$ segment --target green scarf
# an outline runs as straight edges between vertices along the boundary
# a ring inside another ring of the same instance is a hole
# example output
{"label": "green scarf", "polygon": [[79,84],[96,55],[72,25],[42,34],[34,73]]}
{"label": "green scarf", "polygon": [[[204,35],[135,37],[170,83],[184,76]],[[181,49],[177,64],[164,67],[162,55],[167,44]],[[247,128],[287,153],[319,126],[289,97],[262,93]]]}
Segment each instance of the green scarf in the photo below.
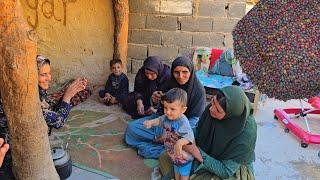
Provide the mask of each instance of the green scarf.
{"label": "green scarf", "polygon": [[199,121],[197,129],[198,134],[197,145],[205,152],[212,157],[218,160],[233,160],[241,164],[247,164],[254,161],[254,150],[256,141],[257,131],[256,124],[251,112],[252,109],[251,104],[247,97],[241,88],[237,86],[230,86],[221,89],[226,98],[226,115],[223,120],[218,120],[212,117],[211,117],[209,109],[211,104],[207,106]]}

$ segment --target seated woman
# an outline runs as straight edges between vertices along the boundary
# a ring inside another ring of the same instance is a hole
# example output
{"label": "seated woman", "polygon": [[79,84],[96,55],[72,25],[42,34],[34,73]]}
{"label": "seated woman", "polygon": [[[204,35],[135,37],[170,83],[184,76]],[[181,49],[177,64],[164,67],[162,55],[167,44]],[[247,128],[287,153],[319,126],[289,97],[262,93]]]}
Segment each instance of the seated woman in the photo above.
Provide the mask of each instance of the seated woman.
{"label": "seated woman", "polygon": [[[190,179],[254,179],[252,162],[254,161],[255,157],[254,153],[257,134],[257,128],[255,120],[252,114],[252,108],[250,102],[241,88],[236,86],[230,86],[224,88],[211,100],[211,104],[207,106],[200,119],[197,129],[197,134],[195,134],[196,142],[198,147],[190,145],[184,147],[184,149],[194,155],[196,159],[193,163],[193,174]],[[161,172],[166,178],[173,177],[173,166],[165,152],[159,157],[159,164]]]}
{"label": "seated woman", "polygon": [[154,56],[150,56],[144,61],[143,66],[139,70],[135,78],[134,87],[134,92],[130,93],[128,97],[125,101],[123,105],[123,109],[134,119],[140,118],[146,115],[154,114],[155,110],[151,104],[151,97],[154,92],[161,89],[166,81],[168,81],[170,77],[170,67],[162,63],[160,57]]}
{"label": "seated woman", "polygon": [[[192,62],[189,58],[185,57],[178,57],[173,61],[171,71],[171,77],[162,90],[165,92],[173,88],[180,88],[186,91],[188,96],[187,109],[185,113],[184,113],[188,119],[193,130],[197,125],[199,118],[203,111],[205,107],[205,92],[204,88],[197,78],[195,74],[194,67]],[[159,116],[159,114],[164,114],[160,110],[159,113],[136,120],[129,123],[125,133],[125,142],[129,145],[137,149],[139,155],[145,158],[158,158],[162,151],[164,151],[164,147],[161,136],[163,133],[161,128],[157,127],[153,127],[149,129],[144,128],[143,123],[147,120],[153,119]],[[162,92],[157,91],[153,93],[152,98],[153,103],[159,103],[161,96]]]}
{"label": "seated woman", "polygon": [[[69,113],[71,109],[70,101],[78,92],[82,91],[86,88],[87,84],[87,80],[84,78],[78,78],[71,83],[64,92],[63,98],[59,101],[53,100],[49,98],[47,92],[51,79],[51,75],[50,60],[38,55],[36,59],[37,63],[38,73],[39,97],[44,118],[46,122],[49,127],[60,128],[64,125],[67,119]],[[10,143],[9,133],[7,124],[7,120],[5,114],[3,110],[1,99],[1,94],[0,96],[0,138],[4,138],[6,143]],[[0,169],[0,179],[13,179],[11,167],[11,154],[9,149],[6,155],[4,160],[3,165]]]}

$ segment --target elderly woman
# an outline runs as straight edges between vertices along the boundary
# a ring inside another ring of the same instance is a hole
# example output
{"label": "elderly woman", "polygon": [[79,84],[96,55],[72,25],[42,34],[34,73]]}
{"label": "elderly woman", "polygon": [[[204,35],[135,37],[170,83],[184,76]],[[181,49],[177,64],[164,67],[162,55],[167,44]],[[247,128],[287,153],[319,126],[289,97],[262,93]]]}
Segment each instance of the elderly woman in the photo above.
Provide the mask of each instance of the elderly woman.
{"label": "elderly woman", "polygon": [[[59,128],[63,127],[64,123],[65,123],[71,108],[70,102],[71,98],[75,96],[80,91],[84,90],[87,84],[87,80],[83,78],[79,78],[72,82],[67,88],[64,92],[63,98],[59,101],[53,100],[48,97],[47,91],[49,87],[51,80],[51,75],[50,60],[42,56],[38,55],[36,59],[37,63],[38,73],[39,97],[41,102],[41,106],[44,118],[46,122],[49,127]],[[10,142],[9,138],[9,134],[6,117],[2,107],[1,96],[0,97],[0,138],[4,138],[6,142]],[[10,150],[6,155],[4,160],[3,165],[0,170],[0,179],[12,179],[13,177],[11,169],[11,155]]]}
{"label": "elderly woman", "polygon": [[[254,179],[252,162],[254,161],[255,157],[254,153],[257,134],[257,129],[255,120],[252,114],[252,109],[249,101],[242,89],[236,86],[224,87],[212,100],[211,104],[207,106],[201,117],[197,128],[196,139],[197,146],[186,146],[184,149],[194,155],[196,159],[193,163],[193,174],[190,179]],[[167,155],[164,153],[159,157],[160,169],[163,175],[167,178],[171,177],[173,169],[170,161]]]}
{"label": "elderly woman", "polygon": [[[171,77],[162,90],[165,92],[173,88],[180,88],[186,91],[188,96],[187,109],[185,113],[184,113],[189,120],[191,127],[196,128],[199,118],[205,107],[205,92],[204,88],[200,82],[197,78],[195,74],[194,67],[192,62],[189,58],[185,57],[178,57],[173,61],[171,69]],[[153,119],[162,114],[161,109],[159,113],[143,118],[137,120],[129,123],[125,135],[125,142],[129,145],[137,149],[139,155],[145,158],[158,158],[161,153],[164,149],[164,147],[161,136],[163,134],[161,128],[157,127],[153,127],[149,129],[144,128],[143,124],[145,120]],[[162,92],[157,91],[153,93],[152,98],[153,103],[159,103],[161,96]]]}
{"label": "elderly woman", "polygon": [[128,97],[123,105],[123,109],[134,119],[140,118],[147,115],[153,114],[156,110],[153,108],[150,100],[153,93],[158,90],[162,89],[166,81],[170,80],[170,67],[167,65],[162,63],[160,57],[154,56],[150,56],[144,61],[143,66],[139,70],[135,78],[134,88],[134,92],[130,93]]}

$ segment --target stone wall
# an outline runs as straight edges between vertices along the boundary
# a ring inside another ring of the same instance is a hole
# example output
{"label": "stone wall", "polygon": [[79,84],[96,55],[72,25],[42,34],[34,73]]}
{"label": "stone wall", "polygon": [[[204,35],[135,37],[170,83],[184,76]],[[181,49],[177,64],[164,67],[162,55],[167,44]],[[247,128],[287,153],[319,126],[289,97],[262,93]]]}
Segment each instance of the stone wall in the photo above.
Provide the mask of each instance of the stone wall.
{"label": "stone wall", "polygon": [[157,55],[163,58],[165,63],[170,64],[174,58],[185,53],[190,51],[192,47],[201,46],[222,48],[233,47],[233,42],[231,33],[233,28],[240,19],[244,16],[246,7],[245,0],[199,0],[199,4],[191,0],[130,0],[129,5],[130,9],[129,24],[128,53],[128,72],[136,73],[141,66],[145,58],[153,55]]}

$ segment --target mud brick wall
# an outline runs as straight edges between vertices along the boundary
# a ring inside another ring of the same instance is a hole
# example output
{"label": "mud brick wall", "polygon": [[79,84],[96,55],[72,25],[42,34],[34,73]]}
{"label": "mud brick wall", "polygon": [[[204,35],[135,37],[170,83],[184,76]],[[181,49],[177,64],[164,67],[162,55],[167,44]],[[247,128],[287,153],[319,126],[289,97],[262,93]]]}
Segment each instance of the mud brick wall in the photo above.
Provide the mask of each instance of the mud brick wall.
{"label": "mud brick wall", "polygon": [[171,64],[172,60],[179,55],[182,55],[190,51],[194,46],[201,46],[222,48],[233,47],[233,42],[231,33],[233,28],[240,19],[245,15],[246,5],[245,0],[200,0],[198,5],[194,0],[130,0],[129,5],[130,9],[129,24],[128,53],[128,73],[135,74],[142,65],[144,59],[149,56],[156,55],[162,57],[165,64]]}

